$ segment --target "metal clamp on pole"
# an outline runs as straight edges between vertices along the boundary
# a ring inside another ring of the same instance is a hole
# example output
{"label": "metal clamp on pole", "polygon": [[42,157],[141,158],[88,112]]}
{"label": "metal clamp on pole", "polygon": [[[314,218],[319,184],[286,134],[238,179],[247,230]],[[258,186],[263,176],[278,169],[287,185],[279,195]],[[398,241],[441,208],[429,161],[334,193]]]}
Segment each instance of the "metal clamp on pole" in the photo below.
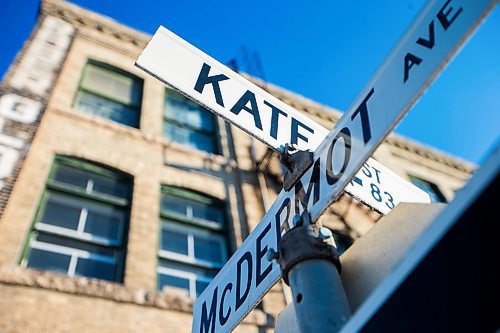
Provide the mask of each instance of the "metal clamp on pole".
{"label": "metal clamp on pole", "polygon": [[284,178],[283,187],[285,191],[289,191],[309,168],[313,163],[313,153],[309,150],[304,151],[296,149],[288,144],[285,145],[281,151],[280,161],[283,166],[287,169]]}
{"label": "metal clamp on pole", "polygon": [[[340,280],[341,266],[332,232],[318,223],[312,223],[309,213],[305,211],[301,216],[294,219],[296,225],[284,235],[280,241],[278,255],[276,256],[281,268],[284,281],[291,287],[294,300],[293,305],[297,327],[292,329],[288,327],[275,331],[300,332],[308,333],[315,332],[338,332],[351,315],[347,299]],[[285,323],[280,322],[281,314],[278,319],[277,328]]]}

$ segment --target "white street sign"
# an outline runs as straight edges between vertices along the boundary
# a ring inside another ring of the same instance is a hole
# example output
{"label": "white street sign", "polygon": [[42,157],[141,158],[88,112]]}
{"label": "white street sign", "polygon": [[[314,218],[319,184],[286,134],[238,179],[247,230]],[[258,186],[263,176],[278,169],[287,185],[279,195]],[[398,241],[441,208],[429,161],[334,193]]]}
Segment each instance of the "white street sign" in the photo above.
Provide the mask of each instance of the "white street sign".
{"label": "white street sign", "polygon": [[344,190],[356,199],[384,214],[388,213],[401,202],[430,203],[431,201],[429,194],[402,178],[380,163],[373,159],[369,158]]}
{"label": "white street sign", "polygon": [[136,65],[199,104],[219,115],[243,130],[277,150],[286,142],[295,145],[298,149],[315,151],[328,132],[326,129],[214,59],[185,41],[161,25],[138,59]]}
{"label": "white street sign", "polygon": [[[280,270],[277,264],[266,259],[266,253],[270,248],[277,249],[282,232],[289,228],[292,217],[307,208],[313,220],[317,220],[323,211],[337,198],[380,143],[415,102],[493,7],[496,0],[441,0],[429,2],[349,109],[315,151],[313,165],[301,178],[291,192],[282,191],[260,223],[231,258],[198,299],[194,307],[192,332],[227,332],[232,330],[280,278]],[[192,88],[183,86],[177,88],[183,90]],[[179,57],[188,57],[186,52]],[[240,96],[233,96],[237,101]],[[192,74],[183,73],[179,76]]]}
{"label": "white street sign", "polygon": [[[328,134],[328,130],[308,117],[273,96],[193,46],[163,27],[160,27],[137,61],[136,65],[218,115],[223,117],[232,123],[276,150],[282,149],[286,143],[295,145],[298,149],[315,151]],[[400,202],[412,202],[427,203],[431,201],[427,193],[400,177],[376,161],[370,158],[365,169],[354,177],[355,183],[345,189],[347,193],[385,215]]]}

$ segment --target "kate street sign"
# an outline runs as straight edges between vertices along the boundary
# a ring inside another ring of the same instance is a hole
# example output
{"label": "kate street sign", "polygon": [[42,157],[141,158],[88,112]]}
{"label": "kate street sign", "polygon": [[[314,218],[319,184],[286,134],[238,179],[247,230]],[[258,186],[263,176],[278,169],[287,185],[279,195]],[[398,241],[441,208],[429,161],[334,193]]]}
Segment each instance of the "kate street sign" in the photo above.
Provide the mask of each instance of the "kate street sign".
{"label": "kate street sign", "polygon": [[[341,193],[376,148],[437,76],[498,1],[492,0],[436,0],[428,3],[351,106],[315,151],[313,165],[299,180],[292,190],[281,192],[260,223],[230,259],[198,299],[194,307],[192,332],[229,332],[248,314],[264,295],[280,279],[280,270],[277,263],[266,258],[268,249],[276,249],[283,232],[289,229],[294,215],[299,214],[305,209],[309,211],[313,220],[317,220],[321,214]],[[248,109],[256,110],[241,103],[252,103],[252,97],[234,96],[236,103],[235,111]],[[166,64],[165,59],[150,59]],[[193,89],[189,85],[177,89]],[[199,71],[199,65],[193,72]],[[177,73],[181,76],[189,74]]]}
{"label": "kate street sign", "polygon": [[[327,129],[257,86],[185,41],[165,28],[160,27],[137,61],[136,65],[198,103],[237,126],[276,150],[282,150],[285,144],[293,145],[299,149],[315,151],[328,134]],[[386,214],[400,202],[409,202],[430,203],[430,198],[428,194],[399,176],[375,160],[370,158],[362,171],[357,174],[352,185],[346,187],[346,192],[358,200],[363,202],[379,212]]]}

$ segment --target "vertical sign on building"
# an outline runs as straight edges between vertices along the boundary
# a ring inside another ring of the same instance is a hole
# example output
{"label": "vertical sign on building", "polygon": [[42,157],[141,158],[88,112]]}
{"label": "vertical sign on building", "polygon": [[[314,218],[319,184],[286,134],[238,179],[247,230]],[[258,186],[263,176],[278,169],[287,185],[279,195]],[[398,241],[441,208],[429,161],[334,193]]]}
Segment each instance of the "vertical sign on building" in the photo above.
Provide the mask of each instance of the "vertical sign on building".
{"label": "vertical sign on building", "polygon": [[30,146],[37,129],[50,92],[75,34],[75,28],[69,23],[57,18],[49,16],[43,20],[30,43],[23,53],[17,66],[15,65],[0,88],[0,217],[1,217]]}

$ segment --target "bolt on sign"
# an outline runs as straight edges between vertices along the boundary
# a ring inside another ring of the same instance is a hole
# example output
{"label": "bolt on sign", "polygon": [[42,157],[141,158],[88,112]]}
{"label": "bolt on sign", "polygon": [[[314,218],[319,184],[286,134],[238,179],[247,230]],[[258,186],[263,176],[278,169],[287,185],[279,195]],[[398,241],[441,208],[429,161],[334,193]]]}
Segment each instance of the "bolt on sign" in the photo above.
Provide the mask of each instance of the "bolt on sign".
{"label": "bolt on sign", "polygon": [[[269,249],[277,249],[282,234],[290,228],[293,216],[307,209],[315,221],[322,213],[342,192],[377,147],[447,64],[498,1],[492,0],[435,0],[427,4],[405,34],[361,92],[352,105],[314,151],[313,163],[290,191],[282,191],[259,224],[230,259],[198,299],[194,307],[192,331],[197,333],[220,332],[229,332],[250,312],[270,288],[279,280],[281,272],[277,263],[266,258]],[[233,90],[223,98],[222,85],[229,80],[244,82],[238,77],[231,78],[220,68],[211,73],[213,59],[204,54],[200,54],[204,61],[201,65],[190,53],[185,42],[165,29],[160,28],[137,62],[138,66],[189,96],[193,90],[203,94],[203,89],[209,89],[215,103],[222,108],[216,111],[236,124],[240,113],[247,114],[247,122],[251,124],[272,136],[272,116],[290,121],[290,132],[282,134],[293,140],[294,135],[290,109],[273,99],[259,100],[253,89]],[[309,131],[302,125],[297,125],[296,138],[300,149],[311,149],[315,139],[304,134]],[[265,127],[257,103],[268,106],[269,110]],[[165,42],[175,56],[166,58],[161,46]],[[214,111],[197,95],[194,99]],[[177,84],[171,83],[169,78],[180,78]],[[294,118],[304,124],[304,118]],[[162,56],[154,56],[157,51]]]}
{"label": "bolt on sign", "polygon": [[[212,58],[163,27],[160,27],[137,61],[136,65],[180,92],[278,151],[282,151],[286,143],[302,150],[316,150],[329,132],[325,128]],[[414,202],[427,203],[431,201],[428,194],[396,174],[375,160],[370,158],[354,179],[345,189],[348,194],[385,215],[400,202]]]}

